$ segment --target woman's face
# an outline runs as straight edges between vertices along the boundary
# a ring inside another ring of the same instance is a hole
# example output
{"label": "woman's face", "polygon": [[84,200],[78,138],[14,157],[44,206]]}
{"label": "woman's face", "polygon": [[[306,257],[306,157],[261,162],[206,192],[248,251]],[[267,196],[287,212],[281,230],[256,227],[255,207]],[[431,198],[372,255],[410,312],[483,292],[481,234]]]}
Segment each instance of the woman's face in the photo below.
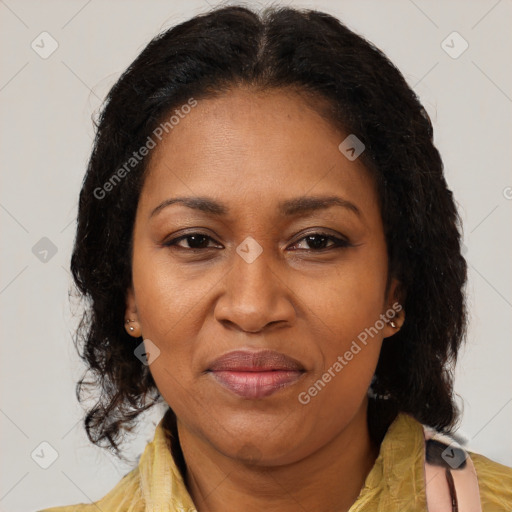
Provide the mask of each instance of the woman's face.
{"label": "woman's face", "polygon": [[[268,465],[290,463],[316,451],[334,439],[362,411],[384,337],[392,335],[394,329],[380,320],[393,303],[394,281],[386,297],[387,254],[377,196],[373,181],[359,159],[351,160],[337,147],[349,134],[341,134],[291,92],[273,91],[264,94],[238,88],[219,98],[199,101],[154,149],[138,205],[134,230],[133,285],[127,297],[127,317],[138,319],[150,357],[150,370],[160,392],[177,416],[180,426],[223,454],[235,458],[253,457]],[[177,198],[203,198],[202,202],[165,204]],[[311,200],[339,197],[338,202],[313,202]],[[172,245],[166,243],[183,236]]]}

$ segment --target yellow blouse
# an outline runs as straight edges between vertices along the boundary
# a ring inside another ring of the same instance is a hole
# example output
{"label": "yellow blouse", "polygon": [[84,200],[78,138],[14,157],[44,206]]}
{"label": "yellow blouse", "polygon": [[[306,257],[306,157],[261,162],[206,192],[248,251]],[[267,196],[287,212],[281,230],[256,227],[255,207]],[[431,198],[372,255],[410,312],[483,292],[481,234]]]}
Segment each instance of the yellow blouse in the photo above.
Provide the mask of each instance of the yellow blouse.
{"label": "yellow blouse", "polygon": [[[365,482],[360,494],[348,512],[393,512],[426,511],[424,472],[424,441],[422,425],[410,415],[400,413],[390,426],[381,444],[379,455]],[[156,427],[153,441],[147,444],[137,467],[123,477],[117,485],[105,496],[94,503],[48,508],[38,512],[192,512],[196,510],[180,473],[167,446],[162,424],[163,418]],[[512,512],[512,468],[497,463],[481,455],[469,452],[478,476],[483,512]]]}

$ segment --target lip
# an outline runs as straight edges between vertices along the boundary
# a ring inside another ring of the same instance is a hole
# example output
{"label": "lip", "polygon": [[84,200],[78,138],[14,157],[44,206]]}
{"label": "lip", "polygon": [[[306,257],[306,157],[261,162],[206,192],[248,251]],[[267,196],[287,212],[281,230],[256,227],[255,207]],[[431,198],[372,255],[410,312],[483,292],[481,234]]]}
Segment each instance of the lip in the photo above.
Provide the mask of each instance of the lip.
{"label": "lip", "polygon": [[247,399],[260,399],[271,395],[282,389],[295,383],[301,378],[305,371],[304,367],[296,360],[286,355],[272,350],[254,351],[238,350],[227,353],[211,363],[207,371],[214,379],[218,383],[235,394]]}

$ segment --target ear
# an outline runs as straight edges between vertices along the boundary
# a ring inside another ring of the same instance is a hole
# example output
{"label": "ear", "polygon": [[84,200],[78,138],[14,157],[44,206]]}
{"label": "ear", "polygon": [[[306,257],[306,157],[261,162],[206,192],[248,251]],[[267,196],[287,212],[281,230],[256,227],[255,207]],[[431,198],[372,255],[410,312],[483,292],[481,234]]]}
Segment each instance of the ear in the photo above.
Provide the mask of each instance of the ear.
{"label": "ear", "polygon": [[135,296],[132,285],[127,289],[126,296],[126,302],[125,319],[134,319],[137,315],[137,309],[135,300]]}
{"label": "ear", "polygon": [[127,291],[126,296],[125,323],[125,329],[129,335],[137,338],[141,336],[141,329],[139,320],[137,310],[134,291],[132,286],[130,286]]}
{"label": "ear", "polygon": [[393,277],[388,291],[386,303],[386,308],[383,313],[384,317],[385,325],[383,329],[383,334],[384,338],[390,337],[397,333],[401,328],[405,320],[405,312],[403,304],[405,298],[405,294],[402,289],[401,284],[396,278]]}

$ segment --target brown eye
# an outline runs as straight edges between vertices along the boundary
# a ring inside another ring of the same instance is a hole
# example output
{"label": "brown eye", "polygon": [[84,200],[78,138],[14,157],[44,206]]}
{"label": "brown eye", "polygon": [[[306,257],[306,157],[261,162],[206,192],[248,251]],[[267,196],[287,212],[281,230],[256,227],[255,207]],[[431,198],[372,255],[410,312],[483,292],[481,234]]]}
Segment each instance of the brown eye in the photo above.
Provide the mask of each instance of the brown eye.
{"label": "brown eye", "polygon": [[[169,240],[162,245],[168,247],[175,246],[181,249],[198,250],[210,248],[208,246],[209,242],[214,240],[210,236],[200,233],[192,233]],[[185,241],[189,246],[178,245],[181,241]]]}
{"label": "brown eye", "polygon": [[[324,233],[311,233],[304,237],[294,244],[294,246],[304,241],[309,245],[309,248],[298,250],[306,250],[319,251],[338,248],[347,247],[352,245],[346,240]],[[332,242],[331,246],[326,245],[330,242]]]}

